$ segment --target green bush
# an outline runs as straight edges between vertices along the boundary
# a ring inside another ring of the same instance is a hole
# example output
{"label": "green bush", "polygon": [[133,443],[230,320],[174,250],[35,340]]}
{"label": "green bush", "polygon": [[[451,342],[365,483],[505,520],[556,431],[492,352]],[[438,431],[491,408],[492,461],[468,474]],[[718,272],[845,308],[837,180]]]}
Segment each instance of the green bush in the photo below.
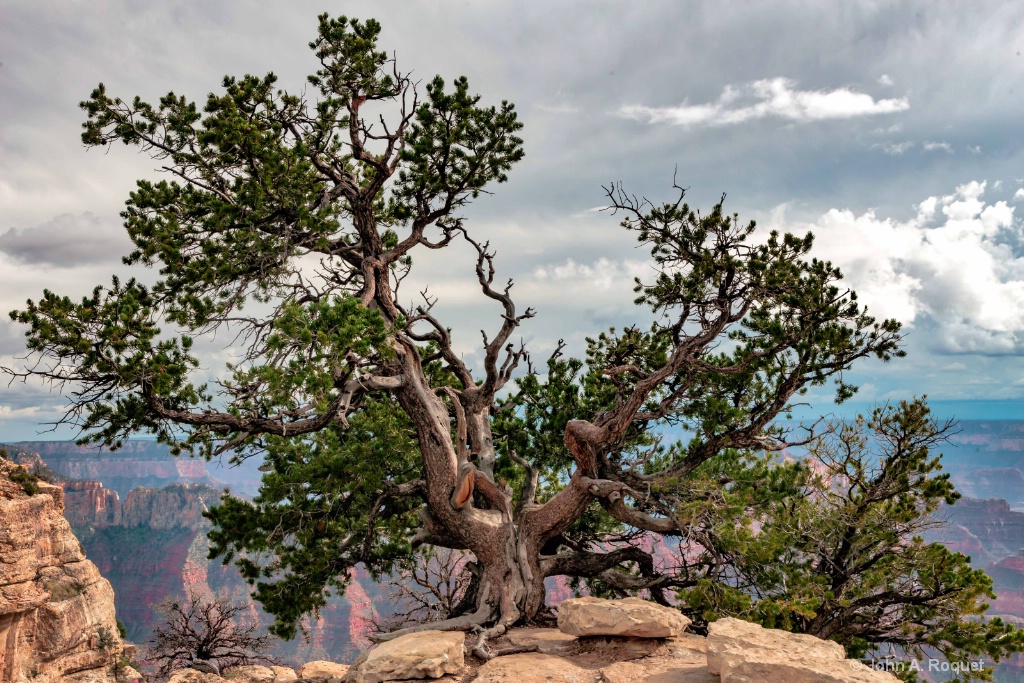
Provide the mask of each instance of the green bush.
{"label": "green bush", "polygon": [[25,492],[30,496],[39,493],[40,489],[38,485],[39,479],[36,475],[23,468],[16,468],[10,475],[11,481],[20,484]]}

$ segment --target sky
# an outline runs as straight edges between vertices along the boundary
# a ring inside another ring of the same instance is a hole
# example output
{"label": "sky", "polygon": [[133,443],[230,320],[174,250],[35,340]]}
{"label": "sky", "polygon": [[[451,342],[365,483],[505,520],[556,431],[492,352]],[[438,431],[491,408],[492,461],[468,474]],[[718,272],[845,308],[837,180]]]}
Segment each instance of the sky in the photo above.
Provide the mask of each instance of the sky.
{"label": "sky", "polygon": [[[131,247],[117,216],[137,178],[159,178],[156,162],[128,147],[86,150],[78,139],[84,114],[77,106],[102,81],[111,95],[155,100],[170,90],[201,102],[226,75],[275,73],[284,89],[299,92],[317,64],[306,44],[315,37],[317,13],[377,18],[384,26],[379,44],[422,84],[439,74],[449,81],[464,74],[485,103],[514,102],[524,125],[525,156],[508,178],[466,211],[468,229],[495,250],[499,278],[513,277],[516,303],[538,311],[519,331],[536,358],[544,358],[561,338],[578,354],[590,334],[650,319],[632,304],[632,279],[653,274],[648,256],[605,210],[602,186],[621,181],[627,190],[657,202],[671,199],[674,173],[692,206],[708,209],[725,193],[727,209],[768,229],[816,234],[815,255],[838,264],[871,313],[903,322],[907,357],[888,364],[864,361],[848,377],[860,386],[858,402],[892,401],[923,394],[970,417],[1024,417],[1024,126],[1024,2],[849,2],[371,2],[24,2],[6,0],[0,9],[0,306],[4,314],[47,289],[77,297],[129,270],[119,260]],[[454,329],[456,347],[471,363],[480,361],[480,329],[496,330],[499,312],[475,284],[473,253],[459,246],[418,258],[403,301],[425,285],[439,301],[435,312]],[[46,433],[64,403],[59,392],[38,384],[0,384],[0,441],[75,436],[69,427]],[[0,366],[19,366],[24,332],[4,316],[0,323]],[[203,347],[204,372],[220,373],[232,350],[216,343]],[[828,391],[811,391],[808,411],[833,412]]]}

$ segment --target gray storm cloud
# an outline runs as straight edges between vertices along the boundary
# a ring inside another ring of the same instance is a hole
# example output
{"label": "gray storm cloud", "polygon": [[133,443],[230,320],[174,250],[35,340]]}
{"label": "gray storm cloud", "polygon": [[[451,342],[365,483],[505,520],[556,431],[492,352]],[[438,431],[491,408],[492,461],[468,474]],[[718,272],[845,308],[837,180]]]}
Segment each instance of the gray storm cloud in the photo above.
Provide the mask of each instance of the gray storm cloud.
{"label": "gray storm cloud", "polygon": [[13,227],[0,234],[0,252],[20,263],[27,264],[67,267],[104,263],[115,264],[130,250],[131,244],[116,218],[104,218],[88,212],[79,215],[63,214],[35,227],[24,229]]}

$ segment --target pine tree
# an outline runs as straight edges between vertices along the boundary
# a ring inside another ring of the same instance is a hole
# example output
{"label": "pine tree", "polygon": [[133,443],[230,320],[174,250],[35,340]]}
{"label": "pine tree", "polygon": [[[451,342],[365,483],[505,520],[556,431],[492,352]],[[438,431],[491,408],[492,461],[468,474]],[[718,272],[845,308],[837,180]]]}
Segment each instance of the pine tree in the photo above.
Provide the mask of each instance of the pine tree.
{"label": "pine tree", "polygon": [[[201,106],[171,92],[155,104],[112,97],[101,84],[85,103],[84,143],[94,147],[122,142],[150,154],[171,177],[158,183],[140,179],[122,214],[134,246],[125,263],[159,270],[154,286],[116,279],[79,300],[49,292],[14,313],[39,363],[13,372],[66,386],[71,408],[64,419],[81,427],[84,441],[117,446],[134,433],[149,432],[178,452],[263,458],[267,477],[253,502],[227,499],[211,513],[213,552],[236,560],[283,637],[294,635],[299,617],[323,605],[329,589],[343,590],[357,562],[379,576],[423,544],[472,552],[476,570],[465,612],[429,628],[483,628],[478,653],[486,655],[486,641],[543,610],[545,577],[598,578],[660,598],[674,585],[632,539],[642,532],[678,538],[691,528],[676,510],[678,485],[703,465],[734,451],[782,447],[785,438],[774,423],[808,387],[835,382],[839,400],[853,394],[843,375],[858,358],[901,356],[899,324],[867,316],[833,264],[808,257],[813,237],[774,234],[755,241],[754,226],[726,213],[721,202],[704,215],[687,205],[681,188],[663,205],[638,199],[614,183],[605,188],[610,207],[652,256],[657,276],[636,286],[637,302],[657,314],[651,327],[608,331],[591,338],[584,360],[563,357],[563,346],[540,368],[511,337],[534,312],[515,305],[509,284],[497,284],[495,254],[471,230],[461,211],[522,159],[521,124],[511,103],[484,107],[464,79],[432,79],[421,92],[378,45],[379,23],[321,16],[312,49],[320,68],[309,78],[311,93],[280,91],[275,76],[231,78]],[[479,292],[499,309],[478,367],[468,367],[426,295],[420,304],[402,305],[398,291],[415,251],[445,249],[458,240],[473,249]],[[222,381],[204,384],[192,339],[232,333],[242,354]],[[666,427],[692,433],[690,440],[663,449],[654,436]]]}

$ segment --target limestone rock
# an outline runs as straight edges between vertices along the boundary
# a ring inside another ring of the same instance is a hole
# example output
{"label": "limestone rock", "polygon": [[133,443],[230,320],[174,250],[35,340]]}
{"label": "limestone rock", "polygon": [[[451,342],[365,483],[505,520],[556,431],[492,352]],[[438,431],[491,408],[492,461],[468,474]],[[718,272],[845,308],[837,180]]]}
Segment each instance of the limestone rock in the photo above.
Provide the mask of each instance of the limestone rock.
{"label": "limestone rock", "polygon": [[299,679],[294,670],[288,667],[280,666],[270,666],[274,674],[273,683],[290,683]]}
{"label": "limestone rock", "polygon": [[724,618],[710,624],[707,645],[708,672],[719,675],[726,660],[735,661],[743,660],[758,650],[780,657],[792,658],[798,657],[804,660],[840,661],[845,659],[845,651],[841,645],[804,634],[795,634],[780,630],[763,628],[759,625],[733,618]]}
{"label": "limestone rock", "polygon": [[600,669],[603,683],[719,683],[719,679],[707,673],[706,662],[702,659],[696,662],[670,657],[655,657],[638,660],[617,662]]}
{"label": "limestone rock", "polygon": [[298,678],[303,681],[326,681],[332,679],[341,679],[345,677],[350,668],[348,665],[339,664],[328,661],[319,660],[306,663],[298,670]]}
{"label": "limestone rock", "polygon": [[383,643],[361,656],[351,668],[345,678],[347,683],[380,683],[384,681],[431,678],[438,678],[446,674],[459,672],[464,667],[464,633],[429,630],[412,633]]}
{"label": "limestone rock", "polygon": [[560,654],[566,651],[569,646],[577,641],[576,637],[551,628],[522,628],[514,629],[508,633],[508,639],[512,646],[527,647],[533,646],[537,647],[537,651],[543,654]]}
{"label": "limestone rock", "polygon": [[7,683],[55,683],[59,681],[94,681],[98,683],[116,683],[115,666],[123,647],[117,628],[112,589],[93,563],[88,561],[63,514],[63,489],[43,482],[31,482],[26,486],[10,478],[24,476],[22,467],[0,459],[0,566],[0,632],[4,645],[0,649],[0,679]]}
{"label": "limestone rock", "polygon": [[145,679],[139,671],[130,666],[122,666],[117,668],[116,673],[116,677],[117,683],[145,683]]}
{"label": "limestone rock", "polygon": [[708,672],[721,675],[721,683],[758,683],[775,680],[791,683],[892,683],[898,680],[890,673],[868,669],[855,660],[847,660],[842,645],[808,635],[763,628],[759,625],[727,617],[710,624],[707,645]]}
{"label": "limestone rock", "polygon": [[489,661],[480,668],[473,683],[590,683],[599,680],[599,672],[582,668],[560,657],[538,653],[527,653],[498,657]]}
{"label": "limestone rock", "polygon": [[196,670],[188,668],[173,672],[167,683],[227,683],[227,680],[215,674],[196,671]]}
{"label": "limestone rock", "polygon": [[898,679],[891,673],[873,670],[854,660],[832,660],[801,656],[799,652],[791,653],[786,651],[771,653],[764,650],[754,650],[741,657],[727,658],[723,661],[720,679],[721,683],[762,683],[766,681],[783,681],[787,683],[897,683]]}
{"label": "limestone rock", "polygon": [[591,597],[567,599],[558,606],[558,627],[561,632],[577,636],[621,636],[645,638],[667,638],[680,635],[691,621],[675,609],[633,597],[617,600],[608,600]]}
{"label": "limestone rock", "polygon": [[692,633],[685,633],[681,635],[670,639],[666,643],[666,650],[669,655],[678,659],[683,659],[689,661],[706,661],[707,643],[707,639]]}
{"label": "limestone rock", "polygon": [[271,667],[259,665],[250,665],[232,669],[224,673],[222,677],[234,683],[275,683],[275,673]]}

